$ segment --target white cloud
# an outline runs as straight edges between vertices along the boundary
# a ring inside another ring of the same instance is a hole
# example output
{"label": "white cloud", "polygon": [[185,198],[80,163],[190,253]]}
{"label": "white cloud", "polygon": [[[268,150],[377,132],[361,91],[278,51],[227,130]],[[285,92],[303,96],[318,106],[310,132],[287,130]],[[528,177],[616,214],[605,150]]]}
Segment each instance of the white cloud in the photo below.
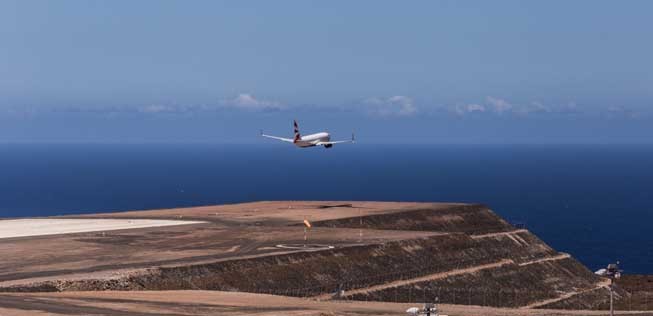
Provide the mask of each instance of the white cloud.
{"label": "white cloud", "polygon": [[505,112],[510,111],[514,107],[504,99],[497,98],[491,97],[493,96],[489,96],[485,99],[493,108],[494,112],[501,114]]}
{"label": "white cloud", "polygon": [[568,102],[567,104],[560,107],[560,108],[556,111],[563,114],[580,114],[584,111],[581,111],[581,110],[575,102]]}
{"label": "white cloud", "polygon": [[365,100],[364,104],[368,106],[369,111],[373,114],[383,116],[411,116],[417,113],[417,109],[412,98],[405,96],[397,95],[385,99],[379,98],[370,98]]}
{"label": "white cloud", "polygon": [[138,112],[145,113],[168,113],[185,112],[187,108],[178,106],[155,105],[149,105],[147,106],[139,107]]}
{"label": "white cloud", "polygon": [[252,94],[242,93],[232,100],[228,100],[221,102],[225,105],[241,109],[250,110],[280,110],[286,108],[282,104],[276,101],[262,100],[255,98]]}
{"label": "white cloud", "polygon": [[490,96],[487,96],[486,100],[493,112],[500,114],[509,113],[525,115],[532,113],[547,113],[552,112],[551,108],[542,104],[542,103],[536,101],[532,102],[528,105],[514,105],[508,102],[507,100]]}
{"label": "white cloud", "polygon": [[470,104],[466,106],[467,111],[470,112],[485,112],[485,106],[476,104]]}
{"label": "white cloud", "polygon": [[472,104],[463,104],[455,106],[452,111],[459,115],[464,115],[470,113],[485,113],[488,115],[493,114],[502,115],[506,114],[519,115],[528,115],[532,113],[550,113],[554,112],[554,109],[539,102],[532,102],[527,105],[515,105],[504,99],[488,96],[486,99],[486,104],[470,103]]}
{"label": "white cloud", "polygon": [[468,113],[480,112],[481,113],[486,111],[486,110],[485,106],[478,104],[468,104],[466,105],[457,105],[454,110],[456,114],[460,115],[464,115]]}
{"label": "white cloud", "polygon": [[242,93],[232,99],[227,99],[219,101],[217,104],[201,105],[191,105],[187,106],[177,105],[151,105],[139,107],[137,112],[150,114],[167,113],[182,113],[205,112],[211,112],[229,108],[241,110],[255,111],[278,110],[286,109],[284,105],[278,102],[258,99],[251,94]]}
{"label": "white cloud", "polygon": [[536,101],[531,103],[531,108],[533,111],[534,112],[541,112],[548,113],[552,112],[551,108],[542,104],[542,103]]}
{"label": "white cloud", "polygon": [[623,117],[627,118],[636,119],[641,117],[641,114],[637,112],[622,106],[611,106],[607,108],[608,116],[613,117]]}
{"label": "white cloud", "polygon": [[514,113],[519,114],[527,115],[533,113],[550,113],[554,111],[548,106],[542,104],[542,103],[535,101],[536,102],[531,102],[531,104],[526,106],[519,107],[514,110]]}

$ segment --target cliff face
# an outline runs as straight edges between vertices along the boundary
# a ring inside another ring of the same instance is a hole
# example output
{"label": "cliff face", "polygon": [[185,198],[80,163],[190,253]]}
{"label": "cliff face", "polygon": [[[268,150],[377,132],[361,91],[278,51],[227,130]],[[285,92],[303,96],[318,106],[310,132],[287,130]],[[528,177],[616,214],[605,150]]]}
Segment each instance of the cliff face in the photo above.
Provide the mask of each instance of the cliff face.
{"label": "cliff face", "polygon": [[[489,209],[481,205],[462,205],[435,212],[426,208],[397,213],[374,215],[363,218],[362,227],[378,229],[430,230],[465,236],[464,247],[456,246],[451,249],[451,263],[443,266],[435,257],[449,257],[449,253],[430,252],[421,258],[424,265],[440,266],[444,272],[432,271],[411,277],[388,280],[381,286],[356,287],[344,295],[356,300],[394,301],[412,302],[434,297],[444,303],[505,307],[547,307],[556,306],[566,308],[594,308],[598,306],[596,300],[587,302],[571,301],[577,295],[592,295],[604,298],[606,281],[598,277],[569,255],[557,252],[526,230],[514,228]],[[362,223],[354,218],[325,221],[317,224],[329,227],[355,227]],[[444,238],[433,242],[447,244]]]}
{"label": "cliff face", "polygon": [[364,231],[429,231],[437,234],[397,240],[343,244],[333,249],[306,251],[301,249],[246,258],[163,267],[156,267],[120,278],[106,279],[99,278],[68,281],[47,281],[2,288],[0,291],[138,290],[215,290],[266,293],[294,296],[330,298],[340,289],[344,299],[410,302],[431,301],[436,298],[443,303],[509,307],[538,307],[591,308],[597,306],[574,298],[584,296],[605,297],[604,280],[597,277],[569,255],[557,252],[526,230],[514,228],[486,207],[481,205],[453,205],[449,207],[432,207],[425,204],[407,209],[389,210],[359,217],[346,217],[313,222],[314,227],[333,230],[334,235],[355,227]]}
{"label": "cliff face", "polygon": [[426,205],[405,211],[393,212],[364,216],[363,218],[353,217],[321,221],[316,223],[315,226],[338,228],[357,228],[362,227],[368,229],[395,230],[428,231],[455,233],[463,233],[469,235],[476,235],[515,230],[512,226],[483,205],[456,205],[443,209],[436,210]]}

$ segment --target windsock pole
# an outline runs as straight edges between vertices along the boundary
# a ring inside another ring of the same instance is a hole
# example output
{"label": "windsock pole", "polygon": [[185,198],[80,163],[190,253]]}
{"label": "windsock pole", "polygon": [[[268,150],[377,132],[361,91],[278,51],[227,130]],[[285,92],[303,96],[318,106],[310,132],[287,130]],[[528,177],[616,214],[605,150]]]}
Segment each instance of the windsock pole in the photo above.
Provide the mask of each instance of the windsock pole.
{"label": "windsock pole", "polygon": [[308,235],[307,233],[309,227],[310,229],[312,226],[310,222],[304,217],[303,223],[304,225],[304,247],[308,246],[307,245]]}

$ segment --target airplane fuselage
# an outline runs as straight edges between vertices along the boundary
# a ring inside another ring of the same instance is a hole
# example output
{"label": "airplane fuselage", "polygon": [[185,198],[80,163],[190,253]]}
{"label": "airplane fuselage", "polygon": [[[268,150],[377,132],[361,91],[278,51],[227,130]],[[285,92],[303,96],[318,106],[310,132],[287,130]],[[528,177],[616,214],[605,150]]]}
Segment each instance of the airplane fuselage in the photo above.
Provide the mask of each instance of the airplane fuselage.
{"label": "airplane fuselage", "polygon": [[299,130],[297,122],[293,120],[294,134],[294,138],[288,138],[264,134],[262,130],[260,135],[263,137],[270,138],[290,143],[292,143],[297,147],[304,148],[309,147],[322,146],[325,148],[330,148],[334,146],[334,144],[349,143],[354,143],[354,137],[353,132],[351,140],[347,140],[331,141],[330,134],[325,132],[316,133],[302,136]]}
{"label": "airplane fuselage", "polygon": [[308,135],[302,136],[301,135],[300,139],[293,143],[298,147],[309,147],[316,146],[318,143],[323,142],[329,142],[330,140],[330,134],[325,132],[322,132],[318,133]]}

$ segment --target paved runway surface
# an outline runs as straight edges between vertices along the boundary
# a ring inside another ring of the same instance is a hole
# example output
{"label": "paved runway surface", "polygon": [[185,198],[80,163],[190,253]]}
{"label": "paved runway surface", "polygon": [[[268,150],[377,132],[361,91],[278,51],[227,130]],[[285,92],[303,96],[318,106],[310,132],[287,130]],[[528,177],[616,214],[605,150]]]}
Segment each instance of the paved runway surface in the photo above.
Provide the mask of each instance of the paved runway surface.
{"label": "paved runway surface", "polygon": [[0,220],[0,238],[9,238],[35,236],[52,235],[75,233],[118,230],[141,228],[171,226],[203,223],[199,221],[156,220],[148,219],[18,219],[14,220]]}

